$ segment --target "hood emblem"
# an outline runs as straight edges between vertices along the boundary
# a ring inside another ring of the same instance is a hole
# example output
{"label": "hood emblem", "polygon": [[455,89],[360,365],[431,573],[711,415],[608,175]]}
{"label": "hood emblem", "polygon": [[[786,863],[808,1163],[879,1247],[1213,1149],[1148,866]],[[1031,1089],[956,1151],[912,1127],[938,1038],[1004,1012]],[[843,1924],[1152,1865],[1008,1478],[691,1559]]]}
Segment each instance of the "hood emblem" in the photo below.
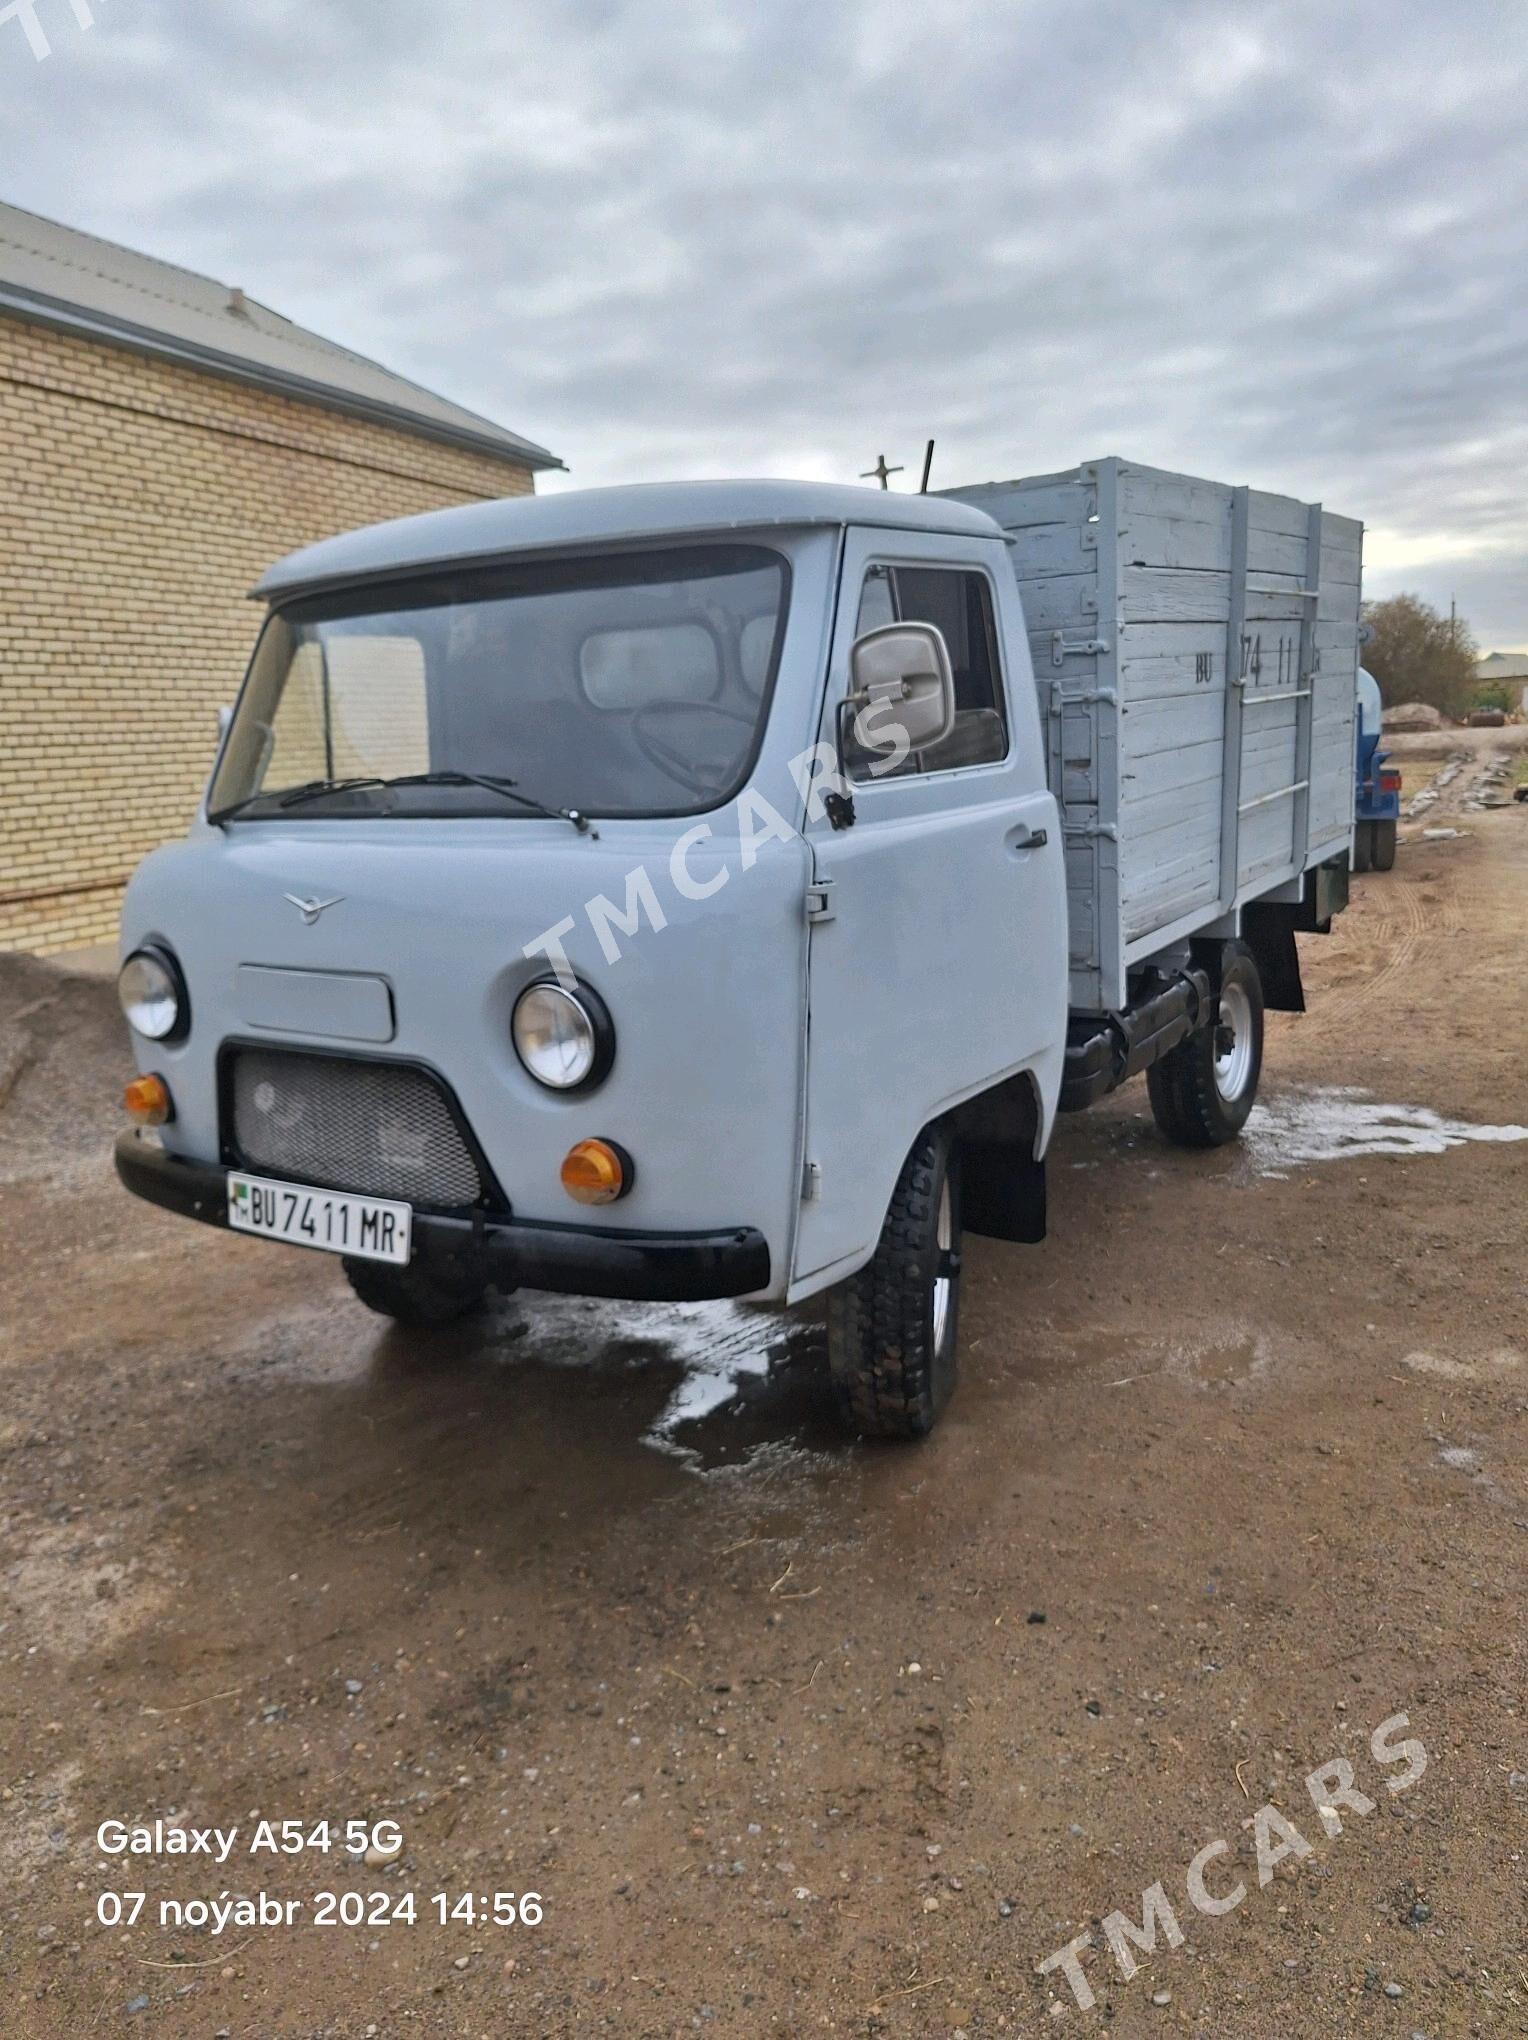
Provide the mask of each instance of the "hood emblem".
{"label": "hood emblem", "polygon": [[292,893],[286,893],[283,897],[299,910],[305,925],[314,925],[322,913],[335,904],[342,903],[343,896],[335,896],[325,899],[315,896],[305,898]]}

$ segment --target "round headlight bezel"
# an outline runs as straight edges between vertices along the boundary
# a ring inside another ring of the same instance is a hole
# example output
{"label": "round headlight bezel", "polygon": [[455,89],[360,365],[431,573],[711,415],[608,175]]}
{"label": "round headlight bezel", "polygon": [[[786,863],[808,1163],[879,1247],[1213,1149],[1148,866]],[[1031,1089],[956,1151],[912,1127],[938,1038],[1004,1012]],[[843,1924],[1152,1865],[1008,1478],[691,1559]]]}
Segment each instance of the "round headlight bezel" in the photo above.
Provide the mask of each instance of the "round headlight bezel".
{"label": "round headlight bezel", "polygon": [[[598,994],[579,979],[570,984],[550,974],[526,984],[516,997],[511,1017],[511,1040],[521,1066],[540,1088],[556,1096],[572,1097],[586,1094],[604,1080],[614,1060],[615,1040],[610,1014]],[[560,1077],[550,1068],[537,1068],[535,1049],[522,1036],[530,1021],[530,1002],[548,1002],[555,1013],[572,1021],[582,1040],[583,1052],[572,1074]]]}
{"label": "round headlight bezel", "polygon": [[[191,1007],[184,976],[173,954],[159,944],[143,944],[124,959],[116,979],[119,1003],[130,1028],[141,1038],[160,1044],[173,1045],[187,1038],[191,1022]],[[164,983],[158,991],[140,990],[134,997],[129,990],[129,972],[136,966],[157,972]],[[171,1009],[165,1024],[147,1024],[153,1017],[150,1008],[168,1002]]]}

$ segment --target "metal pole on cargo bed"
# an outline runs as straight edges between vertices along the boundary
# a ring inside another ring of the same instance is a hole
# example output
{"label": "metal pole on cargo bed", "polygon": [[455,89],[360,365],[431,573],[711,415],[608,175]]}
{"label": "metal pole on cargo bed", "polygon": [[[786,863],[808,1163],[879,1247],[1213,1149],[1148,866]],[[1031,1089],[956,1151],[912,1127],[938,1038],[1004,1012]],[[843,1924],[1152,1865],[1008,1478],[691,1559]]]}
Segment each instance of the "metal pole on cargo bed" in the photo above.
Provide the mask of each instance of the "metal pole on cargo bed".
{"label": "metal pole on cargo bed", "polygon": [[1250,489],[1243,485],[1232,490],[1231,535],[1222,775],[1219,906],[1223,915],[1234,908],[1239,876],[1240,798],[1245,674],[1248,542]]}
{"label": "metal pole on cargo bed", "polygon": [[1307,532],[1307,559],[1301,595],[1300,652],[1297,680],[1295,751],[1293,773],[1295,785],[1292,831],[1292,852],[1297,873],[1304,870],[1309,854],[1310,783],[1314,723],[1316,672],[1320,662],[1315,637],[1320,595],[1323,520],[1322,504],[1309,506]]}
{"label": "metal pole on cargo bed", "polygon": [[1095,687],[1095,752],[1097,783],[1097,816],[1105,826],[1097,827],[1095,876],[1099,926],[1110,931],[1100,955],[1103,999],[1107,1010],[1123,1010],[1127,1000],[1126,937],[1123,922],[1120,829],[1120,689],[1127,601],[1120,545],[1120,460],[1113,456],[1099,463],[1096,471],[1097,603]]}

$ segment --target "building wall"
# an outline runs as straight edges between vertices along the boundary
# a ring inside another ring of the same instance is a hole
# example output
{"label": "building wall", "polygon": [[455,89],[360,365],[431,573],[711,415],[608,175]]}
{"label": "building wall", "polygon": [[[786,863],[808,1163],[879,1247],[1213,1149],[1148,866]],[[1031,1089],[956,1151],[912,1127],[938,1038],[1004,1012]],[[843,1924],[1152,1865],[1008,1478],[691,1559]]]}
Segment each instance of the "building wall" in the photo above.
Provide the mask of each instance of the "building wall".
{"label": "building wall", "polygon": [[531,492],[529,469],[19,320],[0,316],[0,946],[44,953],[113,937],[122,885],[145,852],[185,832],[214,756],[217,709],[234,698],[261,619],[246,593],[268,563],[300,545],[368,523],[472,500]]}

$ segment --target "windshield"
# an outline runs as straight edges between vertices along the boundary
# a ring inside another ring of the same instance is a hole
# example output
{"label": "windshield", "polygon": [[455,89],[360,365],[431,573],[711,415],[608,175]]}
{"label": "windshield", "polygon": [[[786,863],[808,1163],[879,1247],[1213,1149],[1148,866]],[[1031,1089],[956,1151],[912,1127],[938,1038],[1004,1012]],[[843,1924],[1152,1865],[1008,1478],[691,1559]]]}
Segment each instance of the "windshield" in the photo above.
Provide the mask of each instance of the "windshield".
{"label": "windshield", "polygon": [[[687,814],[718,806],[740,791],[760,742],[786,606],[788,570],[780,555],[756,545],[708,545],[440,572],[295,602],[272,614],[262,634],[209,797],[210,817],[405,815],[529,815],[540,809],[613,817]],[[482,783],[486,776],[513,784],[517,801]],[[439,774],[446,784],[420,784],[418,776]],[[478,774],[478,783],[451,783],[455,775]]]}

